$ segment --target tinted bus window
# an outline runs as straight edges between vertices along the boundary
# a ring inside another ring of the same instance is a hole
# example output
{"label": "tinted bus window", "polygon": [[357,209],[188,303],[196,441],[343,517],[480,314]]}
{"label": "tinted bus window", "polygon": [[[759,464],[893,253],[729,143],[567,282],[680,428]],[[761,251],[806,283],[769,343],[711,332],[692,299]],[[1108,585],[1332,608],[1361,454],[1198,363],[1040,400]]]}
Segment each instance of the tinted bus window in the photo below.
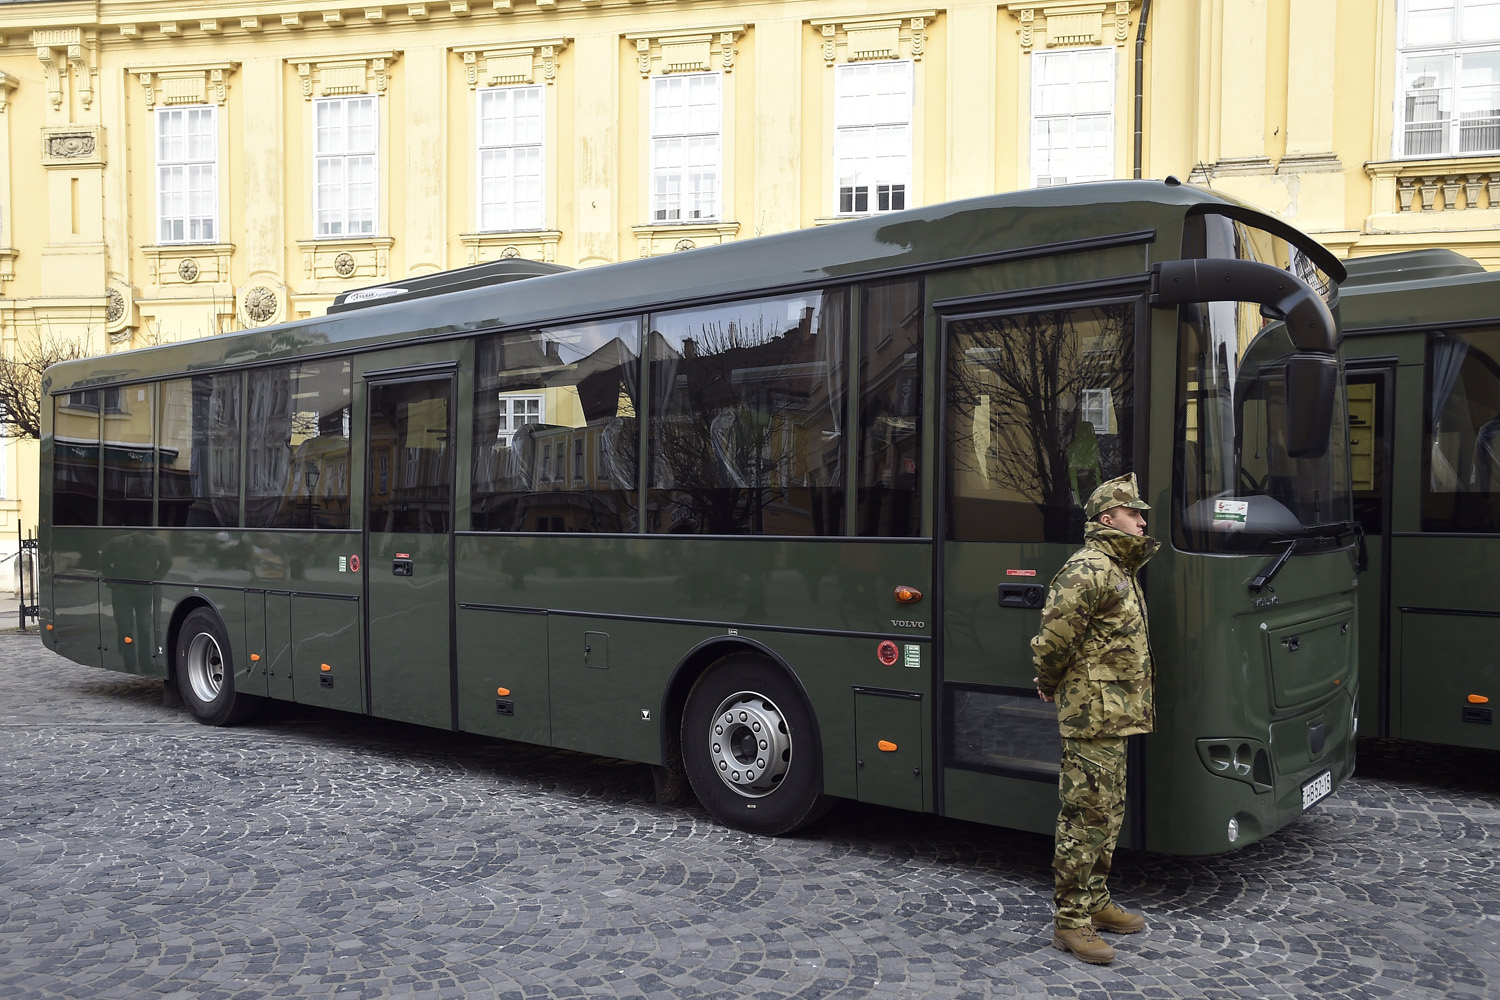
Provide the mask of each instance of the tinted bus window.
{"label": "tinted bus window", "polygon": [[486,338],[478,343],[473,414],[471,528],[480,531],[630,532],[636,530],[637,517],[639,429],[636,415],[639,378],[639,322],[633,319]]}
{"label": "tinted bus window", "polygon": [[649,433],[651,489],[647,498],[651,531],[698,534],[816,536],[841,534],[845,473],[843,459],[843,385],[847,291],[760,299],[651,316],[650,346],[652,398]]}
{"label": "tinted bus window", "polygon": [[450,531],[453,511],[453,379],[447,376],[419,380],[370,384],[369,392],[368,450],[369,464],[368,518],[371,532],[406,534],[441,534]]}
{"label": "tinted bus window", "polygon": [[53,459],[53,525],[94,525],[98,523],[99,489],[100,397],[97,389],[54,396]]}
{"label": "tinted bus window", "polygon": [[1500,331],[1485,330],[1468,333],[1431,335],[1428,340],[1426,437],[1422,499],[1423,530],[1433,532],[1500,532]]}
{"label": "tinted bus window", "polygon": [[150,385],[133,385],[104,391],[111,399],[106,403],[102,417],[104,442],[103,524],[113,526],[148,526],[152,525],[155,456],[153,445],[153,399],[155,387]]}
{"label": "tinted bus window", "polygon": [[860,316],[859,435],[857,482],[857,523],[860,536],[910,537],[921,533],[923,330],[921,285],[916,279],[866,287],[863,291]]}
{"label": "tinted bus window", "polygon": [[169,381],[159,384],[160,470],[158,489],[158,524],[165,526],[238,526],[239,514],[240,375],[224,374]]}
{"label": "tinted bus window", "polygon": [[951,537],[957,540],[1023,542],[1078,542],[1083,538],[1083,503],[1099,483],[1131,470],[1134,427],[1133,364],[1136,304],[1128,302],[961,319],[948,323],[948,378],[947,391]]}
{"label": "tinted bus window", "polygon": [[246,461],[246,527],[350,527],[350,363],[346,360],[325,360],[251,371],[248,392],[249,426],[255,429],[248,442]]}

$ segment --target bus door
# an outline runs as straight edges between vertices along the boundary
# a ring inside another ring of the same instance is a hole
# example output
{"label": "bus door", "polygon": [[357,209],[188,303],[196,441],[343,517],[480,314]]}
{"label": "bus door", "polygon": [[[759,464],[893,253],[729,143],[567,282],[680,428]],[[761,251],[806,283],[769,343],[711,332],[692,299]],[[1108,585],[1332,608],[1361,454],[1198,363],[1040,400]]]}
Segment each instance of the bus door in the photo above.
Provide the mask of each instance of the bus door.
{"label": "bus door", "polygon": [[980,311],[961,301],[948,307],[933,293],[943,320],[942,474],[939,512],[942,633],[940,716],[944,814],[1033,831],[1051,831],[1056,819],[1060,743],[1056,707],[1037,698],[1029,640],[1037,631],[1050,578],[1083,540],[1083,503],[1099,483],[1133,469],[1135,332],[1143,314],[1142,300],[1135,296],[1070,303],[999,304]]}
{"label": "bus door", "polygon": [[454,726],[451,640],[455,449],[455,366],[444,367],[398,372],[366,373],[365,516],[365,566],[360,568],[366,587],[369,712],[376,716],[443,728]]}
{"label": "bus door", "polygon": [[1358,648],[1359,654],[1359,713],[1364,733],[1383,737],[1391,733],[1390,678],[1391,511],[1392,421],[1396,374],[1394,363],[1352,362],[1347,366],[1351,475],[1355,517],[1363,529],[1367,568],[1359,580]]}

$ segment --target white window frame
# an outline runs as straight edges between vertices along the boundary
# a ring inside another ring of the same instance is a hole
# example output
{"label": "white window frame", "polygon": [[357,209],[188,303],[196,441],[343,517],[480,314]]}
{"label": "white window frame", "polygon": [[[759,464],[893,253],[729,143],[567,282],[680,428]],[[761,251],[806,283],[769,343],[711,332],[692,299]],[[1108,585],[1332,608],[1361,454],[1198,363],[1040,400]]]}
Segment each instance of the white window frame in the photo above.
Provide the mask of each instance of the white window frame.
{"label": "white window frame", "polygon": [[[499,430],[497,436],[498,443],[503,447],[509,448],[515,432],[522,426],[528,424],[539,424],[545,422],[545,396],[540,393],[508,393],[502,392],[497,394],[501,409]],[[535,413],[528,412],[534,403]]]}
{"label": "white window frame", "polygon": [[[365,94],[313,100],[313,208],[315,236],[319,238],[354,238],[373,235],[379,231],[380,171],[380,109],[378,96]],[[348,111],[358,106],[370,109],[368,142],[351,141]],[[335,127],[322,124],[323,112],[336,107],[343,109],[342,119]],[[351,190],[354,185],[368,188],[368,198],[355,205]],[[350,182],[350,171],[368,165],[368,178]],[[338,205],[329,204],[333,191],[339,192]],[[325,181],[325,171],[338,177]]]}
{"label": "white window frame", "polygon": [[1108,387],[1096,389],[1082,389],[1077,420],[1087,421],[1092,424],[1097,435],[1102,436],[1110,433],[1110,421],[1112,410],[1112,390]]}
{"label": "white window frame", "polygon": [[[521,85],[479,89],[476,104],[476,198],[478,210],[478,232],[530,231],[544,229],[546,201],[545,174],[546,107],[545,88],[540,85]],[[517,114],[518,102],[532,99],[536,101],[533,113]],[[530,166],[523,172],[517,168],[521,163]],[[528,183],[533,185],[530,192],[525,191]]]}
{"label": "white window frame", "polygon": [[[724,92],[722,73],[710,73],[656,75],[650,79],[650,113],[649,220],[654,225],[691,225],[721,220],[724,172],[723,156]],[[713,112],[694,116],[693,107],[708,107],[701,90],[695,105],[693,90],[711,83]],[[706,195],[693,187],[693,180],[706,172],[712,179],[712,191]],[[680,91],[681,101],[669,101],[673,91]]]}
{"label": "white window frame", "polygon": [[[1500,0],[1400,0],[1398,7],[1398,48],[1392,153],[1394,159],[1420,159],[1495,155],[1500,152]],[[1465,63],[1471,67],[1485,59],[1495,64],[1490,83],[1464,83]],[[1408,77],[1417,72],[1430,72],[1436,85],[1422,88],[1408,87]],[[1464,128],[1465,114],[1483,116],[1479,124]],[[1437,113],[1429,118],[1411,114],[1419,107]],[[1466,140],[1472,148],[1463,149]],[[1408,69],[1419,64],[1423,69]]]}
{"label": "white window frame", "polygon": [[834,214],[838,216],[864,216],[903,210],[911,206],[915,77],[913,60],[888,60],[872,62],[842,63],[835,67],[834,120]]}
{"label": "white window frame", "polygon": [[[1030,179],[1033,187],[1108,179],[1115,176],[1116,51],[1111,45],[1032,52],[1031,61]],[[1080,136],[1088,141],[1084,146],[1078,141]]]}
{"label": "white window frame", "polygon": [[[218,108],[213,105],[184,105],[158,108],[155,113],[155,173],[157,236],[161,245],[215,243],[219,237],[218,144]],[[167,124],[174,121],[182,124],[180,156],[166,156]],[[167,179],[173,173],[180,175],[180,188],[169,194]],[[207,198],[207,205],[200,203],[194,212],[195,196]],[[192,148],[195,138],[208,148]],[[181,200],[176,206],[171,203],[174,194]]]}

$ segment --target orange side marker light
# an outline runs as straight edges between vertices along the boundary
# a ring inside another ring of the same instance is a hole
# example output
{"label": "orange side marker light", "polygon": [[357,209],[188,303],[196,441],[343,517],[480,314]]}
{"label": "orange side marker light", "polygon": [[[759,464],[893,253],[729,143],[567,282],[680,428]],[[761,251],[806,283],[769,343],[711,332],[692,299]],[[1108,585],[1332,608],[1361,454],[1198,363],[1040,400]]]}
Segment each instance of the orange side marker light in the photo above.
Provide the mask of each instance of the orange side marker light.
{"label": "orange side marker light", "polygon": [[497,687],[497,695],[501,697],[508,697],[511,693],[511,689],[504,687]]}
{"label": "orange side marker light", "polygon": [[250,660],[253,662],[258,662],[260,659],[260,655],[252,653],[250,656]]}
{"label": "orange side marker light", "polygon": [[49,623],[45,627],[47,631],[51,631],[54,630],[54,625],[53,625]]}
{"label": "orange side marker light", "polygon": [[884,752],[895,752],[898,748],[897,744],[886,740],[880,740],[877,744],[878,749]]}
{"label": "orange side marker light", "polygon": [[923,595],[918,589],[903,585],[895,588],[894,594],[898,603],[905,604],[913,604],[921,601]]}
{"label": "orange side marker light", "polygon": [[124,639],[125,644],[131,644],[133,641],[132,637],[126,636]]}
{"label": "orange side marker light", "polygon": [[330,672],[332,669],[331,665],[323,662],[320,666],[320,670],[323,672]]}
{"label": "orange side marker light", "polygon": [[1489,698],[1486,696],[1475,694],[1471,694],[1467,696],[1468,703],[1479,705],[1489,703]]}

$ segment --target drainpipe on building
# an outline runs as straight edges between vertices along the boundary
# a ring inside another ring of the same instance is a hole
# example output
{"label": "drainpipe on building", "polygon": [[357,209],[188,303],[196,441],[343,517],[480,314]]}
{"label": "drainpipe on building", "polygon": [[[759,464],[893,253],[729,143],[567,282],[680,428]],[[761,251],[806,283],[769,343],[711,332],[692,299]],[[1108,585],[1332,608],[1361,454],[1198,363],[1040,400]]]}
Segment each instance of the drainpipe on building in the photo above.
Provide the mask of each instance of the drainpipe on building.
{"label": "drainpipe on building", "polygon": [[1143,99],[1144,77],[1144,52],[1147,28],[1150,14],[1151,0],[1143,0],[1138,26],[1135,49],[1134,112],[1134,148],[1133,177],[1137,179],[1142,178],[1143,144]]}

